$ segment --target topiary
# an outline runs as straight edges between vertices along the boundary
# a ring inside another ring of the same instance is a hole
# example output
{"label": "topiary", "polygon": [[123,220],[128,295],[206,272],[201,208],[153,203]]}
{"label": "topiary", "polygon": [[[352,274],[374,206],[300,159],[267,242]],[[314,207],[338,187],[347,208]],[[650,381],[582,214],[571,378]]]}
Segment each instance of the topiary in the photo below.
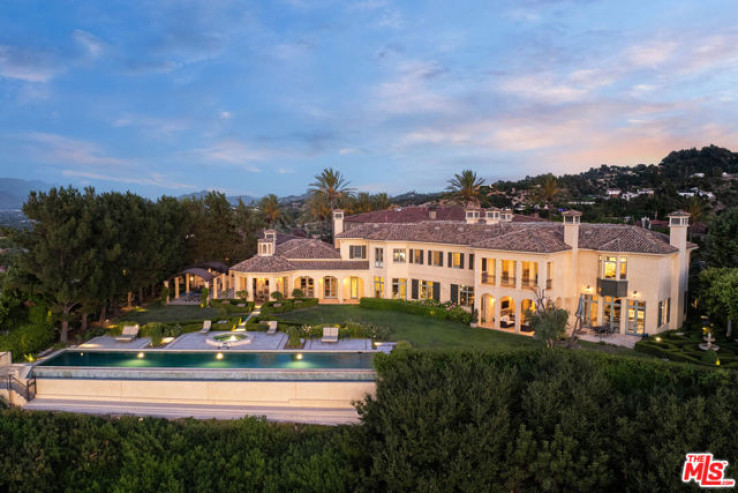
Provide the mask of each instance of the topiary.
{"label": "topiary", "polygon": [[302,290],[298,288],[294,288],[291,294],[293,298],[303,298],[304,296],[304,294]]}

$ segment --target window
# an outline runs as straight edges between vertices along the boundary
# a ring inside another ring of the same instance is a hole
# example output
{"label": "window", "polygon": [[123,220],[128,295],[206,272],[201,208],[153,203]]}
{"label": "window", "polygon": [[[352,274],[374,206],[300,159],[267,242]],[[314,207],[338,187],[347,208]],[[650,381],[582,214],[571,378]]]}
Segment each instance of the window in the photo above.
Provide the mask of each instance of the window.
{"label": "window", "polygon": [[357,277],[350,277],[350,295],[351,299],[356,299],[360,298],[361,284],[361,280]]}
{"label": "window", "polygon": [[553,284],[553,280],[554,266],[553,262],[550,261],[546,263],[547,272],[546,285],[546,289],[552,289]]}
{"label": "window", "polygon": [[538,262],[530,262],[522,261],[522,285],[529,287],[536,287],[538,283]]}
{"label": "window", "polygon": [[606,325],[615,330],[619,330],[621,314],[621,300],[618,298],[604,297],[603,302],[603,325]]}
{"label": "window", "polygon": [[324,277],[324,298],[337,298],[337,290],[338,282],[337,278],[333,277]]}
{"label": "window", "polygon": [[633,300],[628,300],[628,322],[626,330],[627,333],[636,334],[644,334],[645,330],[645,301]]}
{"label": "window", "polygon": [[502,260],[502,267],[500,283],[502,285],[510,286],[514,286],[515,284],[516,261]]}
{"label": "window", "polygon": [[462,306],[472,307],[474,303],[474,286],[460,286],[459,293],[459,304]]}
{"label": "window", "polygon": [[392,299],[407,300],[407,282],[406,278],[392,278]]}
{"label": "window", "polygon": [[450,252],[449,255],[450,259],[449,263],[449,267],[460,269],[464,269],[464,254],[462,253]]}
{"label": "window", "polygon": [[299,288],[303,293],[304,296],[310,298],[314,297],[314,282],[313,278],[309,277],[300,277],[299,280]]}
{"label": "window", "polygon": [[379,268],[383,267],[383,248],[375,248],[375,267]]}
{"label": "window", "polygon": [[405,249],[394,249],[393,252],[393,262],[396,263],[406,263],[407,259],[407,254]]}
{"label": "window", "polygon": [[617,256],[599,256],[599,271],[603,279],[623,280],[627,279],[627,257],[620,257],[619,262]]}
{"label": "window", "polygon": [[350,245],[349,250],[349,259],[366,259],[366,246],[360,245],[362,246],[356,245]]}
{"label": "window", "polygon": [[409,252],[409,263],[421,264],[421,266],[424,262],[424,251],[420,249],[411,249]]}
{"label": "window", "polygon": [[374,277],[374,297],[377,298],[384,298],[384,278],[382,277]]}
{"label": "window", "polygon": [[670,311],[671,299],[667,297],[667,299],[660,301],[658,305],[658,309],[657,326],[660,327],[665,324],[670,322]]}
{"label": "window", "polygon": [[419,280],[419,288],[418,299],[434,299],[438,300],[437,293],[440,289],[440,284],[432,281]]}
{"label": "window", "polygon": [[429,265],[438,266],[443,266],[443,252],[439,251],[430,251],[429,249],[428,258],[428,263]]}
{"label": "window", "polygon": [[474,254],[469,254],[468,265],[469,270],[474,270],[474,261],[475,259]]}
{"label": "window", "polygon": [[482,258],[481,262],[482,264],[482,277],[481,282],[484,284],[495,285],[496,267],[496,259],[486,258]]}

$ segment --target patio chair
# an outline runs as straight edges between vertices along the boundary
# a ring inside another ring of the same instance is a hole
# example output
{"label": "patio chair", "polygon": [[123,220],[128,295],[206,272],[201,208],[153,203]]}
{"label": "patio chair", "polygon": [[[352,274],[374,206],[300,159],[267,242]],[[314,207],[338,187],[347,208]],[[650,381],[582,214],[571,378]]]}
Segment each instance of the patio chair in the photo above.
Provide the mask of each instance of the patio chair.
{"label": "patio chair", "polygon": [[200,331],[201,334],[206,334],[211,330],[211,326],[212,324],[211,320],[206,320],[203,322],[203,326],[201,330]]}
{"label": "patio chair", "polygon": [[325,327],[323,330],[323,336],[321,340],[324,343],[337,343],[338,341],[339,327]]}
{"label": "patio chair", "polygon": [[500,326],[503,328],[508,328],[515,325],[514,317],[508,314],[509,315],[504,315],[500,317]]}
{"label": "patio chair", "polygon": [[115,337],[115,340],[119,342],[129,342],[136,338],[138,334],[140,328],[138,324],[133,325],[128,325],[124,326],[119,336]]}
{"label": "patio chair", "polygon": [[278,322],[276,321],[269,321],[268,324],[268,328],[267,335],[272,335],[276,334],[278,326]]}

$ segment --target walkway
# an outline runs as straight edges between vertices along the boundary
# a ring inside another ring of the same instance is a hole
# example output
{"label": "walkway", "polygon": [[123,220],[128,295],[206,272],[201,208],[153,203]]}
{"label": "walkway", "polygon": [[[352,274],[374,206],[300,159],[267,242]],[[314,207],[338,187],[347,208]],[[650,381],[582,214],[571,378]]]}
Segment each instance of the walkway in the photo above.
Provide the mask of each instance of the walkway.
{"label": "walkway", "polygon": [[221,405],[175,404],[127,402],[83,401],[37,398],[24,406],[24,410],[39,411],[57,411],[101,415],[122,416],[126,415],[158,417],[171,419],[191,417],[197,419],[239,419],[245,416],[265,417],[269,421],[327,425],[354,424],[359,423],[359,417],[356,411],[352,409],[314,408],[262,407],[252,407]]}
{"label": "walkway", "polygon": [[136,338],[129,342],[124,342],[118,341],[112,336],[98,336],[76,347],[80,349],[118,349],[122,350],[131,349],[141,349],[147,347],[151,342],[151,338]]}
{"label": "walkway", "polygon": [[603,342],[612,345],[625,347],[630,349],[634,349],[635,344],[641,340],[642,336],[637,336],[622,334],[613,334],[605,337],[601,337],[597,335],[585,333],[582,333],[577,336],[581,340],[597,343]]}

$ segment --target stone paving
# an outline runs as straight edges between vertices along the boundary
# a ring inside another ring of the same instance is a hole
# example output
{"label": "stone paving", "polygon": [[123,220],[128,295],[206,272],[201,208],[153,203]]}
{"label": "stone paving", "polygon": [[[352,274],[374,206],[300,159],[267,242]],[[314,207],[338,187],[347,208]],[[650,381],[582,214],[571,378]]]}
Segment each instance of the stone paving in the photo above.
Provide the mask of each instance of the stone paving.
{"label": "stone paving", "polygon": [[579,339],[595,343],[604,342],[604,343],[633,349],[636,343],[642,339],[643,337],[623,334],[613,334],[608,336],[602,337],[598,335],[584,333],[579,335],[578,334]]}
{"label": "stone paving", "polygon": [[152,341],[148,338],[136,338],[129,342],[124,342],[118,341],[112,336],[98,336],[78,346],[79,348],[92,349],[141,349],[147,347]]}
{"label": "stone paving", "polygon": [[319,339],[310,339],[306,341],[303,351],[373,351],[372,339],[339,339],[338,342],[328,343],[324,343]]}
{"label": "stone paving", "polygon": [[[262,351],[279,350],[283,348],[287,340],[287,335],[281,332],[271,335],[267,335],[266,332],[257,332],[248,332],[253,338],[251,343],[243,345],[231,347],[228,351]],[[199,332],[193,332],[182,335],[164,347],[165,350],[216,350],[217,348],[208,344],[206,340],[214,335],[231,333],[228,331],[213,331],[203,335]]]}

